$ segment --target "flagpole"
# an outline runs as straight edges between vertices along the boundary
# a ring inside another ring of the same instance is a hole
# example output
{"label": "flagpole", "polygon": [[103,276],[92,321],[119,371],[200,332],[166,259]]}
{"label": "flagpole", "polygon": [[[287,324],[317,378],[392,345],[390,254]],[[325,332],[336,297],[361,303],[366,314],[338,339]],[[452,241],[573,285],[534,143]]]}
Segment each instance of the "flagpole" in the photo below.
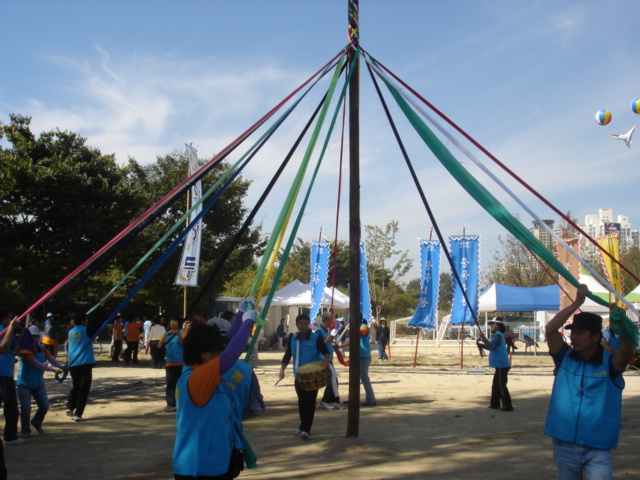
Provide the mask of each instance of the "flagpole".
{"label": "flagpole", "polygon": [[349,325],[350,334],[349,349],[349,403],[347,429],[346,437],[358,437],[359,433],[360,387],[360,344],[359,340],[361,320],[360,299],[360,241],[361,237],[360,226],[360,205],[359,144],[359,57],[353,66],[352,62],[357,54],[355,49],[359,42],[358,0],[348,0],[348,28],[350,48],[347,54],[348,67],[353,69],[349,86],[349,144],[350,154],[349,229],[350,284]]}
{"label": "flagpole", "polygon": [[[182,317],[186,319],[187,307],[187,285],[183,285],[183,313]],[[186,201],[186,211],[190,210],[190,204],[191,188],[187,190]],[[188,157],[187,160],[187,179],[190,175],[190,162]],[[184,228],[188,228],[190,216],[185,219],[186,224]],[[189,146],[192,147],[192,143],[190,143]]]}

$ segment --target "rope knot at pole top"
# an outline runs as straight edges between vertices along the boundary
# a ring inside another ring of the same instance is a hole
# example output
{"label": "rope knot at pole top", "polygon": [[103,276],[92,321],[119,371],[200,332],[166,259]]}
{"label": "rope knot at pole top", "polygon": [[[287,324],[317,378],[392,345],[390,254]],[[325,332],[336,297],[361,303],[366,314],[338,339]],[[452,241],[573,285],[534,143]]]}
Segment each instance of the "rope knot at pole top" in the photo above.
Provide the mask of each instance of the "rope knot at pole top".
{"label": "rope knot at pole top", "polygon": [[349,0],[348,13],[348,42],[351,44],[358,45],[359,41],[359,9],[358,0]]}

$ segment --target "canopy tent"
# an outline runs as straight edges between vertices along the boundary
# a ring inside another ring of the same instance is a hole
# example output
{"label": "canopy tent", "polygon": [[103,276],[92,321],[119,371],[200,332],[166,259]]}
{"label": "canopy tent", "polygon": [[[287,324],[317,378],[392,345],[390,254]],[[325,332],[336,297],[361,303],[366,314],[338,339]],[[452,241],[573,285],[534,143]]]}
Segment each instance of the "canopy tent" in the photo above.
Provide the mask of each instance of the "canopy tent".
{"label": "canopy tent", "polygon": [[481,292],[479,300],[479,312],[500,311],[559,311],[560,294],[559,287],[555,285],[540,287],[519,287],[500,284],[494,284]]}
{"label": "canopy tent", "polygon": [[[297,279],[284,287],[276,291],[271,302],[270,306],[290,306],[311,307],[311,288],[310,284],[304,284]],[[333,292],[333,304],[334,308],[339,308],[344,309],[349,308],[349,297],[336,289]],[[331,306],[332,289],[325,286],[321,302],[321,306]],[[260,305],[264,306],[266,299],[264,296],[260,301]]]}
{"label": "canopy tent", "polygon": [[640,283],[636,288],[626,295],[625,298],[628,301],[632,303],[640,303]]}

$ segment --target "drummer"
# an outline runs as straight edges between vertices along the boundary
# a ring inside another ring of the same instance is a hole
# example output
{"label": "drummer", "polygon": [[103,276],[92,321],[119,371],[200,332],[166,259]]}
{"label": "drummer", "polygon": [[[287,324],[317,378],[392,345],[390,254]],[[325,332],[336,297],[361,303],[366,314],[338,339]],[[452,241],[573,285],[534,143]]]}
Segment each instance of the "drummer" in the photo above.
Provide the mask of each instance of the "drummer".
{"label": "drummer", "polygon": [[298,397],[298,407],[300,419],[300,427],[293,433],[305,441],[309,438],[316,408],[317,390],[304,390],[298,380],[298,369],[309,362],[322,361],[322,368],[329,369],[330,353],[320,334],[312,332],[310,317],[305,314],[301,314],[296,317],[296,324],[298,331],[288,343],[287,348],[282,360],[279,378],[284,378],[286,368],[293,356],[294,363],[293,367],[296,393]]}

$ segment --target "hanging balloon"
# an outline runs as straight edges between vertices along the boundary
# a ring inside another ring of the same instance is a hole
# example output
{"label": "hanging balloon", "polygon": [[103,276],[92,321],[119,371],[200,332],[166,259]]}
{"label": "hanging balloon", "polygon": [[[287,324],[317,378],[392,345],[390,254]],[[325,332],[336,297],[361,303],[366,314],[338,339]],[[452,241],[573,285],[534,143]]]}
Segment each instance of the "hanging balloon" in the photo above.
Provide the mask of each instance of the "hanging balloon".
{"label": "hanging balloon", "polygon": [[637,114],[640,114],[640,98],[637,98],[632,101],[631,106],[632,111]]}
{"label": "hanging balloon", "polygon": [[611,112],[607,110],[603,109],[601,109],[596,113],[595,117],[598,124],[602,125],[606,125],[610,123],[612,117],[611,116]]}

